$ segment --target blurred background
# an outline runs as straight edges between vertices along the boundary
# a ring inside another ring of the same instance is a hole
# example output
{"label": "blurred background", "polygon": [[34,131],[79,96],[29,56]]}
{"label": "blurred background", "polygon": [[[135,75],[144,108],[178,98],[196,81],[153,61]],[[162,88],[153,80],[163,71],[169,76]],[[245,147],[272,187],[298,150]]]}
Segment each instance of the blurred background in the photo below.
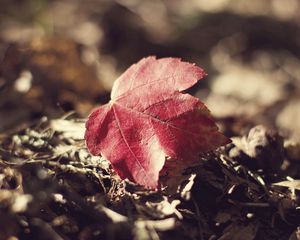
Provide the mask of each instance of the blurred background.
{"label": "blurred background", "polygon": [[43,116],[54,118],[73,110],[81,117],[86,117],[92,108],[109,100],[109,94],[114,80],[128,67],[143,57],[150,55],[179,57],[186,61],[193,62],[202,67],[209,76],[190,91],[204,101],[229,136],[238,134],[244,126],[251,126],[260,123],[276,127],[285,133],[298,137],[300,132],[300,0],[254,0],[250,1],[232,0],[106,0],[0,0],[0,133],[33,123]]}

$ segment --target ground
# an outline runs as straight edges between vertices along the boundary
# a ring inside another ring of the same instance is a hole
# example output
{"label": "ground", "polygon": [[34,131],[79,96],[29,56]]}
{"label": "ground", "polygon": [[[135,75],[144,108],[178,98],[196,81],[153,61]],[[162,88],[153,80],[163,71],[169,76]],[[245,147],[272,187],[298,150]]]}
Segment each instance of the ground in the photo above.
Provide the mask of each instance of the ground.
{"label": "ground", "polygon": [[[0,239],[152,239],[267,240],[280,239],[295,240],[300,239],[300,202],[299,198],[300,182],[300,88],[299,1],[289,0],[289,4],[284,4],[277,0],[254,1],[250,4],[232,0],[214,1],[190,0],[188,5],[183,1],[86,1],[48,1],[44,0],[24,1],[4,1],[0,6],[0,208]],[[113,82],[128,66],[149,55],[180,57],[203,67],[209,75],[189,92],[200,98],[211,111],[221,131],[233,142],[212,152],[200,153],[197,164],[184,170],[180,176],[172,181],[172,188],[163,184],[159,190],[148,190],[127,180],[121,180],[113,170],[108,161],[100,156],[93,156],[88,152],[83,138],[87,116],[94,107],[107,102]]]}

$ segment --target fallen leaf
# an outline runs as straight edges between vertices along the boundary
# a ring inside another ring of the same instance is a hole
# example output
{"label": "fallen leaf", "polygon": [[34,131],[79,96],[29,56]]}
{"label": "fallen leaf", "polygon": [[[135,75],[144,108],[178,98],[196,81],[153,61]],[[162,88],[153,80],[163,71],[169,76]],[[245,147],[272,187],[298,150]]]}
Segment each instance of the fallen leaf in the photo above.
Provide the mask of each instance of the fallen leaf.
{"label": "fallen leaf", "polygon": [[292,234],[289,238],[289,240],[300,240],[300,227],[297,227],[297,228]]}
{"label": "fallen leaf", "polygon": [[[105,96],[105,90],[101,81],[98,75],[98,64],[95,56],[95,61],[88,61],[84,58],[89,49],[68,38],[54,36],[52,37],[36,37],[27,42],[12,45],[7,50],[0,64],[0,74],[2,78],[6,79],[5,85],[7,90],[10,85],[11,92],[20,95],[19,100],[17,105],[19,106],[21,101],[25,105],[21,107],[30,110],[29,117],[31,112],[41,112],[48,116],[54,114],[50,106],[54,106],[56,110],[58,102],[65,111],[74,110],[82,115],[87,114],[92,108],[92,104],[96,99],[98,100]],[[0,105],[9,101],[8,92],[5,94],[0,94]]]}
{"label": "fallen leaf", "polygon": [[177,164],[186,165],[198,158],[198,153],[212,150],[230,141],[220,133],[208,109],[200,100],[188,94],[181,93],[195,84],[207,74],[200,68],[176,58],[167,58],[157,59],[153,57],[147,57],[133,65],[115,81],[111,94],[111,101],[107,104],[99,107],[90,115],[86,125],[85,137],[87,146],[90,152],[95,155],[101,155],[108,159],[121,178],[125,178],[150,188],[156,188],[158,184],[159,174],[163,167],[167,156],[176,160]]}
{"label": "fallen leaf", "polygon": [[295,180],[291,181],[284,181],[272,184],[278,186],[286,187],[293,190],[294,189],[300,190],[300,180]]}
{"label": "fallen leaf", "polygon": [[248,224],[247,225],[240,222],[234,222],[229,225],[229,226],[225,228],[223,234],[218,240],[242,240],[240,239],[247,240],[251,240],[255,239],[258,228],[258,224],[254,222],[251,222]]}

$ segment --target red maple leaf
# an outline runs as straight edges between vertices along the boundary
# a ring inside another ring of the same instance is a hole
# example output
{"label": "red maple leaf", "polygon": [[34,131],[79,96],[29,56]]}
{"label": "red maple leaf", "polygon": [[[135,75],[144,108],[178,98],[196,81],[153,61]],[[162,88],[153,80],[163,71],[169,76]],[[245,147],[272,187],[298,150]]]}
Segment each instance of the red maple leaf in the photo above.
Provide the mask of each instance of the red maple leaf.
{"label": "red maple leaf", "polygon": [[230,141],[220,133],[208,110],[200,100],[188,94],[181,93],[195,84],[207,74],[200,68],[176,58],[167,58],[157,59],[153,57],[147,57],[133,65],[116,80],[112,89],[110,102],[98,108],[90,115],[86,125],[85,139],[90,152],[95,155],[101,155],[110,161],[114,169],[122,179],[127,178],[132,181],[150,188],[156,188],[158,184],[159,174],[165,163],[166,156],[176,159],[176,163],[184,165],[198,157],[198,153],[212,150]]}

